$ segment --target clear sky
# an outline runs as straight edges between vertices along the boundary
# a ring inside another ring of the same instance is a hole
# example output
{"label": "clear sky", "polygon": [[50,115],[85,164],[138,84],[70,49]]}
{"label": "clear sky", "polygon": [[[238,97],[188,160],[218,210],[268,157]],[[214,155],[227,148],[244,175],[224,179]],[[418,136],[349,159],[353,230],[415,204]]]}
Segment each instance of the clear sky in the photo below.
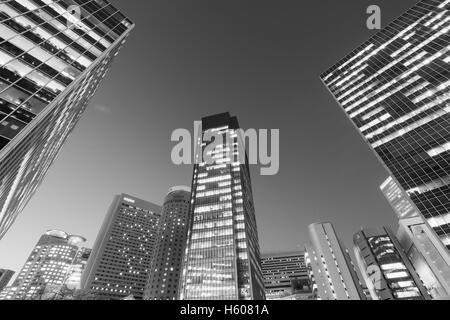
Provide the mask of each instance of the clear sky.
{"label": "clear sky", "polygon": [[379,186],[388,175],[319,79],[318,75],[375,33],[366,28],[366,7],[377,3],[382,9],[383,26],[413,5],[417,1],[367,0],[251,0],[113,0],[112,2],[136,23],[136,27],[77,127],[60,154],[41,187],[0,243],[0,268],[9,268],[18,272],[42,233],[49,229],[59,229],[86,237],[91,247],[114,195],[123,192],[160,204],[168,188],[175,185],[190,185],[192,167],[172,165],[170,154],[174,144],[170,140],[172,131],[178,128],[193,130],[193,122],[204,116],[227,111],[237,116],[243,128],[280,129],[280,173],[275,176],[259,176],[259,167],[252,168],[252,181],[261,248],[263,252],[300,250],[308,239],[307,226],[313,222],[332,221],[342,239],[350,247],[352,236],[362,227],[395,226],[395,216],[379,190]]}

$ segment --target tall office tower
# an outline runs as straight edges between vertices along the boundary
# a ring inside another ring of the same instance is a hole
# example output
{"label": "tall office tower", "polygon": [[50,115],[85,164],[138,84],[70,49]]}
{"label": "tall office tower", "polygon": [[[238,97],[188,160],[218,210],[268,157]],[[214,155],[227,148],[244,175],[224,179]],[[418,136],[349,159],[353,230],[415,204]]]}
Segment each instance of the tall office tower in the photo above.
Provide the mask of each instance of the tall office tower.
{"label": "tall office tower", "polygon": [[368,229],[362,230],[354,235],[355,254],[357,258],[358,265],[366,283],[373,300],[416,300],[431,299],[431,298],[400,244],[393,233],[387,228],[378,229]]}
{"label": "tall office tower", "polygon": [[142,299],[149,273],[156,243],[161,212],[161,207],[152,203],[124,194],[115,196],[97,237],[81,280],[81,288],[87,290],[101,299],[120,299],[132,295],[138,299]]}
{"label": "tall office tower", "polygon": [[8,284],[13,276],[15,272],[11,270],[4,269],[0,269],[0,291],[2,291]]}
{"label": "tall office tower", "polygon": [[323,81],[368,144],[426,219],[439,218],[439,223],[432,226],[445,245],[450,249],[450,90],[449,69],[450,55],[448,44],[449,38],[450,22],[448,18],[450,5],[449,0],[422,0],[417,4],[321,75]]}
{"label": "tall office tower", "polygon": [[11,287],[8,290],[8,295],[1,298],[16,300],[22,300],[35,299],[42,295],[47,286],[63,287],[70,275],[70,271],[81,249],[80,245],[87,240],[77,235],[70,235],[62,231],[56,230],[51,230],[42,235]]}
{"label": "tall office tower", "polygon": [[304,300],[313,298],[312,284],[310,280],[308,269],[305,262],[305,254],[302,252],[290,252],[292,253],[267,254],[262,256],[261,262],[265,288],[266,300],[293,299]]}
{"label": "tall office tower", "polygon": [[330,222],[312,224],[309,227],[309,232],[311,243],[306,244],[306,249],[308,253],[308,261],[310,265],[313,276],[313,280],[315,283],[314,289],[317,289],[317,295],[320,300],[365,300],[366,298],[355,268],[351,259],[349,253],[337,236],[333,226]]}
{"label": "tall office tower", "polygon": [[133,26],[129,20],[106,1],[70,0],[53,1],[49,0],[12,0],[0,2],[0,238],[2,238],[43,180],[48,170],[81,116],[114,58],[123,44]]}
{"label": "tall office tower", "polygon": [[189,187],[173,187],[169,191],[164,200],[158,238],[153,259],[151,266],[150,273],[145,293],[145,299],[156,300],[176,300],[179,295],[179,289],[182,266],[184,254],[186,247],[189,222],[189,213],[191,192]]}
{"label": "tall office tower", "polygon": [[432,227],[442,224],[439,217],[429,219],[426,221],[403,189],[391,176],[382,184],[381,189],[384,194],[399,218],[399,229],[397,233],[397,238],[407,255],[425,286],[434,299],[441,299],[450,297],[450,253],[435,232]]}
{"label": "tall office tower", "polygon": [[449,253],[436,234],[423,217],[419,216],[411,218],[399,220],[399,229],[397,233],[397,237],[399,242],[405,251],[408,258],[411,262],[414,268],[433,299],[450,299],[450,258]]}
{"label": "tall office tower", "polygon": [[[231,117],[227,112],[202,119],[201,137],[195,137],[201,146],[198,150],[209,155],[215,161],[199,161],[194,167],[191,201],[191,222],[185,263],[183,269],[181,299],[194,300],[198,299],[211,300],[221,299],[226,300],[260,300],[265,298],[256,221],[248,161],[238,161],[242,158],[247,158],[239,130],[239,125],[236,117]],[[213,147],[214,139],[207,139],[210,134],[220,135],[222,142]]]}

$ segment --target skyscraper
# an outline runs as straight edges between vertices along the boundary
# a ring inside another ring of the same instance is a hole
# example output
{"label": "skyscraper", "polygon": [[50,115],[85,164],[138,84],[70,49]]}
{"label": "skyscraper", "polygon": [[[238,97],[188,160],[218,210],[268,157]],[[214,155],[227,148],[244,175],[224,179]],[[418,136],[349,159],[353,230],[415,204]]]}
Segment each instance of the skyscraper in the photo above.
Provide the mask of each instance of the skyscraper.
{"label": "skyscraper", "polygon": [[8,284],[13,276],[15,272],[11,270],[4,269],[0,269],[0,291],[2,291]]}
{"label": "skyscraper", "polygon": [[428,291],[434,299],[442,299],[450,297],[450,253],[430,225],[436,218],[425,220],[409,197],[399,184],[390,176],[382,185],[381,189],[399,219],[399,228],[397,234],[397,238],[399,242]]}
{"label": "skyscraper", "polygon": [[323,81],[368,144],[425,218],[435,222],[431,224],[446,246],[450,248],[450,109],[449,103],[450,95],[448,34],[450,29],[450,23],[448,16],[450,5],[449,0],[422,0],[341,60],[320,76]]}
{"label": "skyscraper", "polygon": [[72,266],[76,261],[78,255],[81,249],[80,245],[87,240],[82,237],[68,234],[62,231],[56,230],[51,230],[42,235],[41,237],[27,260],[25,264],[10,288],[6,289],[7,293],[2,299],[23,300],[40,298],[47,286],[61,287],[66,284],[68,278],[69,278]]}
{"label": "skyscraper", "polygon": [[370,229],[362,230],[354,235],[355,252],[360,270],[363,276],[373,300],[416,300],[431,299],[431,298],[410,261],[407,257],[395,236],[388,228],[383,228],[379,229]]}
{"label": "skyscraper", "polygon": [[189,187],[173,187],[169,191],[164,200],[158,237],[155,249],[154,257],[152,262],[145,294],[145,299],[156,300],[174,300],[178,298],[179,294],[179,286],[183,260],[186,246],[189,222],[189,213],[191,192]]}
{"label": "skyscraper", "polygon": [[312,284],[310,280],[308,269],[305,260],[305,254],[302,252],[289,252],[291,253],[266,254],[262,256],[262,269],[264,280],[266,299],[269,300],[286,299],[290,297],[294,297],[300,299],[312,299],[313,297]]}
{"label": "skyscraper", "polygon": [[333,226],[330,222],[312,224],[309,227],[310,243],[306,245],[308,256],[307,262],[311,268],[313,276],[313,280],[317,289],[318,298],[322,300],[365,300],[366,297],[349,253],[337,236]]}
{"label": "skyscraper", "polygon": [[13,0],[0,2],[0,238],[2,238],[43,180],[48,170],[87,106],[90,100],[133,26],[131,22],[107,1],[69,0],[54,1],[46,0]]}
{"label": "skyscraper", "polygon": [[120,299],[131,295],[142,300],[150,269],[156,243],[161,212],[161,207],[152,203],[124,194],[115,196],[97,237],[84,272],[82,276],[81,287],[102,299]]}
{"label": "skyscraper", "polygon": [[[263,279],[261,269],[260,252],[248,160],[243,163],[235,159],[247,158],[242,152],[242,138],[237,132],[239,125],[236,117],[232,117],[227,113],[207,117],[202,119],[202,130],[196,140],[199,144],[202,153],[206,153],[214,159],[214,163],[209,164],[205,161],[195,164],[192,185],[191,208],[191,223],[185,262],[183,270],[181,299],[228,300],[246,300],[250,299],[259,300],[265,298]],[[222,137],[222,143],[217,145],[213,149],[208,151],[213,142],[206,138],[212,133]]]}
{"label": "skyscraper", "polygon": [[433,299],[450,299],[450,257],[449,252],[423,217],[419,216],[411,218],[399,220],[399,229],[397,233],[398,240],[417,273]]}

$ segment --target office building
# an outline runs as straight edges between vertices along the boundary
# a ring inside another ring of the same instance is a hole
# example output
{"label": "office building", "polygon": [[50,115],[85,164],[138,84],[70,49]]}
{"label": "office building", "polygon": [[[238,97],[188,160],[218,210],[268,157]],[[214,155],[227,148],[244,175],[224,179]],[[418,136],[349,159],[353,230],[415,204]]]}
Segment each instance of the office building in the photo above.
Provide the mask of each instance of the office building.
{"label": "office building", "polygon": [[150,269],[156,243],[162,207],[126,194],[122,194],[115,197],[105,218],[94,245],[84,272],[82,276],[81,285],[82,289],[88,290],[99,299],[120,299],[132,295],[137,299],[142,299],[149,274]]}
{"label": "office building", "polygon": [[292,252],[288,253],[266,254],[262,256],[261,263],[264,280],[266,299],[269,300],[286,300],[290,299],[295,300],[304,300],[313,299],[312,283],[310,279],[308,269],[305,260],[305,254],[302,252]]}
{"label": "office building", "polygon": [[66,283],[70,276],[72,267],[78,257],[80,250],[84,250],[79,246],[87,240],[82,237],[68,234],[59,230],[51,230],[42,235],[31,253],[25,264],[12,284],[11,288],[6,288],[2,294],[1,299],[21,300],[29,300],[38,299],[44,292],[47,287],[50,286],[62,288]]}
{"label": "office building", "polygon": [[415,270],[395,236],[387,227],[378,229],[364,229],[354,235],[354,247],[359,267],[373,300],[429,300],[431,298]]}
{"label": "office building", "polygon": [[399,220],[399,229],[397,233],[397,237],[400,244],[403,248],[408,258],[411,262],[414,268],[433,299],[450,299],[450,260],[449,251],[442,243],[439,238],[424,218],[420,216]]}
{"label": "office building", "polygon": [[433,299],[446,299],[450,297],[450,253],[442,242],[439,237],[429,223],[440,224],[438,217],[425,220],[409,197],[399,184],[390,176],[381,186],[381,190],[397,215],[399,219],[399,228],[397,234],[397,238],[411,263]]}
{"label": "office building", "polygon": [[186,247],[189,222],[189,213],[191,192],[189,187],[181,187],[172,187],[166,196],[163,205],[159,233],[145,294],[145,299],[154,300],[176,300],[179,295],[179,291],[180,279],[184,254]]}
{"label": "office building", "polygon": [[[236,117],[232,117],[227,113],[207,117],[202,119],[202,130],[196,140],[200,146],[198,150],[209,155],[215,161],[199,161],[194,166],[191,201],[191,222],[185,263],[183,269],[181,299],[192,300],[260,300],[265,298],[256,221],[248,160],[241,162],[241,158],[247,159]],[[213,147],[211,140],[204,137],[213,134],[222,137],[222,142]],[[200,159],[197,153],[195,159]]]}
{"label": "office building", "polygon": [[0,291],[2,291],[9,283],[13,276],[15,272],[11,270],[4,269],[0,269]]}
{"label": "office building", "polygon": [[319,300],[366,300],[365,294],[350,256],[349,252],[338,238],[333,226],[330,222],[312,224],[309,227],[310,243],[305,246],[308,254],[307,261],[308,265],[311,269],[312,274],[313,288]]}
{"label": "office building", "polygon": [[131,22],[107,1],[67,0],[56,1],[44,0],[12,0],[0,2],[0,238],[2,238],[43,180],[47,172],[86,108],[88,103],[133,26]]}
{"label": "office building", "polygon": [[450,249],[450,105],[450,78],[448,36],[450,28],[448,16],[450,5],[449,0],[422,0],[358,47],[321,75],[321,79],[341,106],[348,117],[385,167],[406,193],[424,218],[428,220],[445,245]]}

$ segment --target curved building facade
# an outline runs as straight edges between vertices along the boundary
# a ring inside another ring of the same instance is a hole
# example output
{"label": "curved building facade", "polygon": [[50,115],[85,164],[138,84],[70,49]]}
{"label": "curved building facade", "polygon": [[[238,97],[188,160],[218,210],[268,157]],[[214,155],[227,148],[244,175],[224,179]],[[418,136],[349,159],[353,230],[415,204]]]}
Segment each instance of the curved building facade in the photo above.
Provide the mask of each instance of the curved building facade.
{"label": "curved building facade", "polygon": [[354,249],[359,267],[373,300],[430,300],[431,298],[420,278],[395,236],[389,228],[384,227],[377,229],[364,229],[354,235]]}
{"label": "curved building facade", "polygon": [[[50,230],[41,236],[22,269],[11,286],[0,293],[0,300],[39,300],[49,290],[57,290],[61,288],[65,285],[69,287],[78,287],[77,274],[81,273],[84,266],[81,259],[88,249],[80,246],[87,240],[81,236],[71,235],[61,230]],[[81,270],[76,266],[81,265]]]}
{"label": "curved building facade", "polygon": [[190,195],[191,196],[190,188],[186,187],[173,187],[169,191],[164,201],[160,226],[160,231],[152,265],[145,293],[145,299],[154,300],[176,300],[178,295],[180,278],[184,253],[187,240],[189,221]]}

